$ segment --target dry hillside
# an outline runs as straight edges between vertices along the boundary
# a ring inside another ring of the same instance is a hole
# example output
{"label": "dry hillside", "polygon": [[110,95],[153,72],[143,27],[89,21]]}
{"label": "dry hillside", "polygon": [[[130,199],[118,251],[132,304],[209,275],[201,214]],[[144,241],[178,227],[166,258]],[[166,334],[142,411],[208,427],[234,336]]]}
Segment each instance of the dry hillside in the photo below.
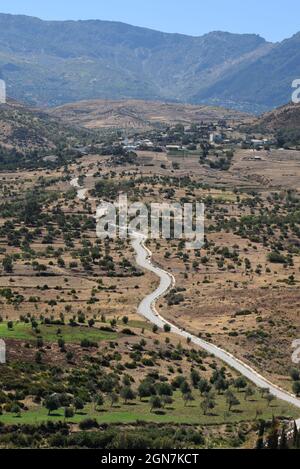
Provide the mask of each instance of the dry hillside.
{"label": "dry hillside", "polygon": [[83,101],[58,107],[51,111],[51,115],[62,118],[65,121],[74,125],[81,125],[89,129],[110,128],[135,128],[143,130],[150,128],[159,124],[174,124],[178,123],[189,124],[192,122],[211,121],[222,119],[230,120],[247,120],[250,116],[239,112],[222,108],[199,105],[190,105],[155,102],[150,102],[138,100],[122,100],[118,101],[104,100],[93,100],[89,101]]}
{"label": "dry hillside", "polygon": [[263,115],[259,121],[259,123],[264,129],[272,132],[285,129],[298,128],[300,127],[300,104],[293,104],[291,103],[281,107]]}
{"label": "dry hillside", "polygon": [[5,148],[28,152],[32,150],[54,150],[60,142],[65,142],[68,140],[72,141],[78,134],[78,130],[71,129],[68,125],[64,125],[55,118],[49,115],[45,112],[36,108],[32,108],[12,100],[7,103],[0,105],[0,145]]}

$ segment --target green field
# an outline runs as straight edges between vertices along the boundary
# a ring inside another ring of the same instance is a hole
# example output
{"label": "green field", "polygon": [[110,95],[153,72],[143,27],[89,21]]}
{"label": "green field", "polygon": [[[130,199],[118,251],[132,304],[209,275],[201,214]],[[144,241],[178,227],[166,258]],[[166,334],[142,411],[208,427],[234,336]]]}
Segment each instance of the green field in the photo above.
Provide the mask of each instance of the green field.
{"label": "green field", "polygon": [[[105,331],[95,328],[90,328],[82,326],[74,327],[69,326],[45,325],[39,325],[38,328],[40,332],[37,334],[32,328],[31,324],[19,323],[14,323],[13,329],[8,329],[7,323],[0,323],[0,338],[7,339],[25,340],[32,341],[41,336],[45,342],[57,342],[58,338],[63,338],[66,343],[80,343],[82,340],[87,339],[91,341],[97,342],[105,340],[113,340],[118,337],[118,333]],[[57,334],[59,329],[62,334]]]}
{"label": "green field", "polygon": [[[139,329],[152,330],[153,326],[150,322],[143,321],[137,320],[130,320],[126,326],[123,322],[119,320],[117,323],[118,325],[119,326],[123,328],[128,328]],[[102,325],[104,325],[103,323]]]}
{"label": "green field", "polygon": [[[257,417],[257,409],[263,413],[257,418],[271,419],[273,417],[299,418],[300,414],[299,410],[281,401],[274,400],[268,408],[267,402],[258,393],[246,402],[243,393],[235,393],[240,401],[240,405],[228,412],[228,406],[223,395],[216,396],[217,405],[210,414],[204,415],[200,405],[202,399],[198,391],[194,392],[195,401],[185,406],[180,393],[178,391],[174,396],[174,403],[163,410],[150,413],[150,403],[146,400],[141,403],[138,399],[131,404],[126,405],[121,401],[113,409],[107,399],[103,408],[96,411],[93,404],[89,404],[72,418],[65,421],[72,423],[78,423],[87,418],[96,418],[99,424],[104,423],[133,423],[140,421],[159,423],[195,424],[204,425],[212,424],[233,423],[248,421],[254,421]],[[0,422],[8,424],[39,424],[48,420],[56,422],[65,420],[63,408],[53,412],[53,415],[48,416],[48,411],[43,407],[37,407],[24,412],[18,417],[10,413],[0,416]]]}

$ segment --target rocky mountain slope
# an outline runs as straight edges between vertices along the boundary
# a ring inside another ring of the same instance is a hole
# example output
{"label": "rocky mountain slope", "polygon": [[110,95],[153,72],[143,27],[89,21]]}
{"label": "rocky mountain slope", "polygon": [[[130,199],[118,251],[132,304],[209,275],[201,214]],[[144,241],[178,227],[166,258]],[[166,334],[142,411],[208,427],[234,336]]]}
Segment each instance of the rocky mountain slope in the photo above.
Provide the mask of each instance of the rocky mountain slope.
{"label": "rocky mountain slope", "polygon": [[253,34],[233,34],[222,32],[213,32],[200,37],[164,33],[121,23],[94,20],[88,21],[44,21],[31,17],[0,14],[0,76],[6,80],[8,92],[11,97],[40,106],[56,106],[75,101],[94,99],[139,99],[225,106],[249,112],[262,112],[290,101],[292,80],[300,76],[300,33],[282,43],[272,44]]}

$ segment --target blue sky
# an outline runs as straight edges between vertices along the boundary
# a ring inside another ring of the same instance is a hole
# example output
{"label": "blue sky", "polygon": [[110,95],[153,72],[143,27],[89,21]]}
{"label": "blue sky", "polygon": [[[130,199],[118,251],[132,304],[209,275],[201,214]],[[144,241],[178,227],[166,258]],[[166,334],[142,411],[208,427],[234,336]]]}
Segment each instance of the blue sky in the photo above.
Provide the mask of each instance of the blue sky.
{"label": "blue sky", "polygon": [[0,0],[0,13],[24,14],[52,20],[73,19],[96,19],[120,21],[139,26],[147,27],[168,32],[176,32],[194,35],[200,35],[213,30],[220,30],[239,33],[256,33],[272,41],[278,41],[291,36],[300,30],[300,0],[146,0],[25,0]]}

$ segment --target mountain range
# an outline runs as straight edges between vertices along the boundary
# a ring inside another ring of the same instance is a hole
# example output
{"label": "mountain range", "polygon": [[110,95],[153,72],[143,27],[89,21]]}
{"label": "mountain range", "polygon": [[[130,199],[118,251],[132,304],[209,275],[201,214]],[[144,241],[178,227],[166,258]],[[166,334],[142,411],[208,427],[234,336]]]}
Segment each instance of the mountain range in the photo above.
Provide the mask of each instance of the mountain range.
{"label": "mountain range", "polygon": [[36,106],[57,106],[76,101],[94,99],[137,99],[198,104],[218,105],[253,113],[260,113],[289,102],[292,92],[291,83],[296,78],[300,78],[300,33],[280,43],[271,43],[255,34],[233,34],[225,32],[214,32],[198,37],[160,32],[121,23],[96,20],[84,21],[44,21],[37,18],[15,15],[0,14],[0,68],[1,78],[5,79],[9,96]]}

